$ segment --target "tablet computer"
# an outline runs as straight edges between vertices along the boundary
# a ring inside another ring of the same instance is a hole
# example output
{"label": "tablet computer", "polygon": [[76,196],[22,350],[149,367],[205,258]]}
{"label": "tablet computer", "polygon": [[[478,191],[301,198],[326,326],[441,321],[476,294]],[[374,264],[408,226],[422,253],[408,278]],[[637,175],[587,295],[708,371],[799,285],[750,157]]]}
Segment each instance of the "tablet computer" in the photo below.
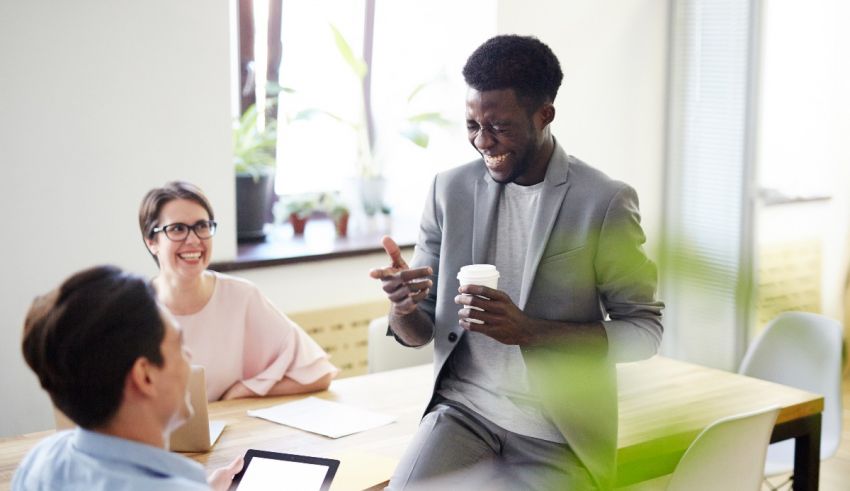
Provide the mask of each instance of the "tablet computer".
{"label": "tablet computer", "polygon": [[338,460],[250,449],[245,453],[243,470],[234,477],[230,490],[249,491],[284,490],[315,491],[328,491],[339,466]]}

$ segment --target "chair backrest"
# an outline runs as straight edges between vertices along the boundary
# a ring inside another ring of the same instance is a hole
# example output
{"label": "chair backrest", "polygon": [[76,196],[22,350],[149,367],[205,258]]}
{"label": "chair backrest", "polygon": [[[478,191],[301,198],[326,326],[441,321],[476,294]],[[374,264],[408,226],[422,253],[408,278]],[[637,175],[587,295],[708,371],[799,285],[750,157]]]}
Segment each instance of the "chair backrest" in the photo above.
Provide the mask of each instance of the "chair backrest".
{"label": "chair backrest", "polygon": [[421,348],[412,348],[403,346],[396,341],[393,336],[387,336],[388,320],[387,315],[373,320],[369,323],[368,346],[368,372],[373,373],[393,369],[425,364],[433,362],[433,342]]}
{"label": "chair backrest", "polygon": [[672,474],[667,490],[672,491],[759,490],[761,486],[766,453],[773,427],[779,411],[779,407],[770,407],[757,411],[733,416],[721,419],[711,424],[701,432],[688,448]]}
{"label": "chair backrest", "polygon": [[835,320],[818,314],[802,312],[785,312],[773,319],[750,346],[742,361],[739,373],[824,395],[825,407],[822,419],[821,457],[825,458],[834,454],[840,444],[842,403],[841,380],[842,324]]}

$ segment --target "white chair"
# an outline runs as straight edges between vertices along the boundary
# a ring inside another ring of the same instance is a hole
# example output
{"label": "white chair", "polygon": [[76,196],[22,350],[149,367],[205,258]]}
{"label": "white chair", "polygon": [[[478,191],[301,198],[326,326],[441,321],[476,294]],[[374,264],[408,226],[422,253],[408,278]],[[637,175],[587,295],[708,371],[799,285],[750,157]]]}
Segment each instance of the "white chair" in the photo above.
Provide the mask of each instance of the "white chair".
{"label": "white chair", "polygon": [[762,473],[767,449],[774,424],[779,412],[779,407],[772,407],[762,410],[721,419],[713,423],[700,433],[686,451],[673,473],[667,491],[749,490],[756,491],[760,489],[763,477]]}
{"label": "white chair", "polygon": [[[822,432],[820,454],[821,460],[834,455],[840,443],[842,422],[841,375],[842,327],[840,322],[818,314],[799,312],[785,312],[772,320],[750,346],[742,361],[739,373],[750,376],[798,388],[824,396],[825,409],[822,415]],[[765,466],[765,475],[769,477],[793,471],[794,455],[794,440],[787,440],[770,445]]]}
{"label": "white chair", "polygon": [[387,336],[388,318],[384,316],[371,321],[369,326],[368,343],[368,372],[373,373],[388,370],[424,364],[433,363],[433,343],[417,348],[406,347],[398,343],[393,336]]}
{"label": "white chair", "polygon": [[756,411],[735,415],[717,420],[701,431],[685,452],[675,468],[672,474],[622,487],[616,491],[712,491],[723,490],[758,491],[761,487],[766,452],[774,424],[780,409],[774,406]]}

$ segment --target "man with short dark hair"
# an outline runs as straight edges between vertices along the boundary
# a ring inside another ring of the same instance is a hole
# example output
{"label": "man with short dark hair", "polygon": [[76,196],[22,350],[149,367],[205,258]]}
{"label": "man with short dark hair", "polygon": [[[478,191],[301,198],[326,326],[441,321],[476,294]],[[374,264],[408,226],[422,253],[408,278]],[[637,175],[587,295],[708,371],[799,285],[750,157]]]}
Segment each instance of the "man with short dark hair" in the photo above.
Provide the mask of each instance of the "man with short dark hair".
{"label": "man with short dark hair", "polygon": [[209,490],[225,490],[242,466],[241,457],[212,474],[208,483],[202,467],[190,459],[167,451],[166,446],[170,432],[180,426],[191,414],[187,391],[189,371],[188,352],[183,346],[182,334],[171,315],[157,305],[153,291],[146,281],[109,265],[84,270],[69,278],[57,289],[34,301],[26,318],[23,345],[24,357],[57,408],[80,426],[76,429],[57,433],[40,442],[26,457],[14,476],[12,487],[14,491],[73,489],[100,490]]}
{"label": "man with short dark hair", "polygon": [[[436,482],[473,484],[444,477],[488,461],[507,489],[606,489],[612,487],[616,453],[617,413],[614,362],[644,359],[656,353],[662,336],[661,311],[664,305],[655,298],[657,277],[655,265],[645,256],[636,191],[566,153],[550,132],[555,115],[554,101],[563,76],[558,59],[547,45],[532,37],[505,35],[489,39],[470,56],[462,72],[468,85],[466,115],[469,141],[482,158],[435,176],[420,224],[420,234],[411,268],[403,260],[396,244],[387,236],[383,242],[392,265],[371,271],[391,300],[390,329],[401,344],[416,347],[435,342],[435,379],[432,398],[418,432],[389,483],[393,490]],[[500,274],[498,289],[471,285],[458,287],[456,278],[461,266],[479,263],[495,264]]]}

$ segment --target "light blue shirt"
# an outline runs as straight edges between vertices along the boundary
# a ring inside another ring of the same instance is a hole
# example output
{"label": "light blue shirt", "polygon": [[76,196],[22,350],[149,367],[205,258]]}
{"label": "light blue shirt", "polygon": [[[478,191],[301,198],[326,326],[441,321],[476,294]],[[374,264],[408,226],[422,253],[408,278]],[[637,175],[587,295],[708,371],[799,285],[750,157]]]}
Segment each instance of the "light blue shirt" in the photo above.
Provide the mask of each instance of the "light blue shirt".
{"label": "light blue shirt", "polygon": [[204,471],[201,465],[187,458],[150,445],[77,428],[73,430],[63,431],[44,439],[27,455],[16,472],[12,482],[12,491],[60,490],[115,491],[184,490],[188,491],[209,490]]}

